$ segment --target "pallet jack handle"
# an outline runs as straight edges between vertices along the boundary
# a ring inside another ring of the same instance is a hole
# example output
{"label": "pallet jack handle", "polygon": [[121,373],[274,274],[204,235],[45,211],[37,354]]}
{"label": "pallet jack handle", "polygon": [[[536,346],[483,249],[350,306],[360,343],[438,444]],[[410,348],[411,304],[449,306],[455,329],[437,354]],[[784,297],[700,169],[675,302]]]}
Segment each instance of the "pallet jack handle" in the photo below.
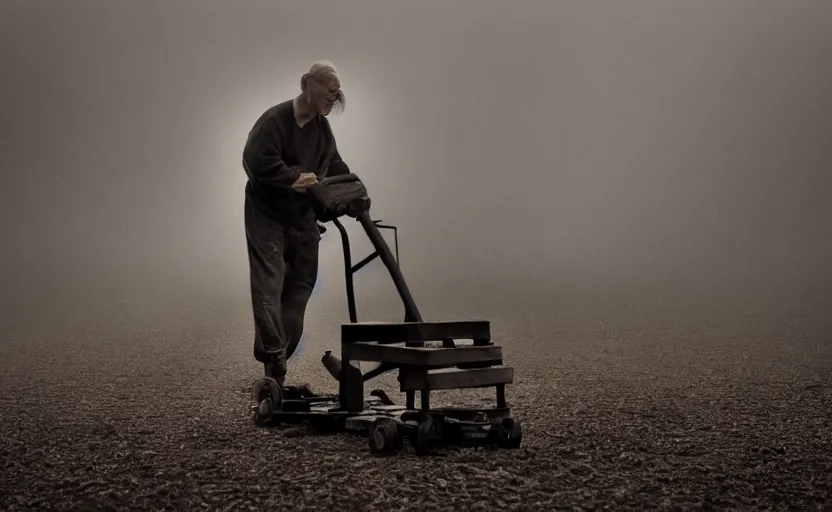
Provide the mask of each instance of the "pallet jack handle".
{"label": "pallet jack handle", "polygon": [[[354,274],[379,256],[391,275],[405,309],[405,322],[419,322],[424,321],[400,269],[397,233],[397,227],[381,224],[381,221],[373,221],[367,211],[356,217],[373,245],[375,251],[354,265],[352,264],[351,251],[348,233],[343,225],[337,218],[332,220],[338,229],[341,236],[344,256],[346,286],[349,314],[351,323],[358,323],[354,287]],[[395,258],[386,241],[380,232],[379,228],[393,230],[395,239]]]}

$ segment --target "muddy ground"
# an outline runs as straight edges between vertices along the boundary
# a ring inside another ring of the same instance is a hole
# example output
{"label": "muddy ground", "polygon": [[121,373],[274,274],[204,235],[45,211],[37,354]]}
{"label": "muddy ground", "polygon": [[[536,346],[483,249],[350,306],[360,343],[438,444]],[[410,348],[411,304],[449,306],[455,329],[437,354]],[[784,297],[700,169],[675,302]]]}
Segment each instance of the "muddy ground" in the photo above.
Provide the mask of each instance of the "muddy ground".
{"label": "muddy ground", "polygon": [[[616,289],[594,288],[556,290],[552,293],[503,296],[499,300],[431,298],[424,314],[432,319],[487,318],[517,377],[507,396],[525,430],[522,448],[512,451],[462,450],[422,459],[409,451],[389,459],[369,456],[365,438],[312,435],[305,431],[255,428],[247,418],[247,387],[262,371],[250,359],[249,316],[245,299],[193,297],[156,299],[153,305],[115,298],[105,308],[75,301],[43,308],[7,310],[0,364],[0,510],[426,510],[650,509],[832,509],[832,296],[826,287],[725,286],[703,290],[681,287]],[[291,364],[290,381],[306,381],[321,391],[335,391],[335,384],[318,361],[324,350],[337,347],[338,325],[347,317],[342,298],[313,301],[302,353]],[[390,321],[399,314],[397,304],[362,302],[363,314]],[[459,403],[493,396],[486,391],[436,394],[435,403]],[[400,401],[392,376],[386,375],[376,383]]]}

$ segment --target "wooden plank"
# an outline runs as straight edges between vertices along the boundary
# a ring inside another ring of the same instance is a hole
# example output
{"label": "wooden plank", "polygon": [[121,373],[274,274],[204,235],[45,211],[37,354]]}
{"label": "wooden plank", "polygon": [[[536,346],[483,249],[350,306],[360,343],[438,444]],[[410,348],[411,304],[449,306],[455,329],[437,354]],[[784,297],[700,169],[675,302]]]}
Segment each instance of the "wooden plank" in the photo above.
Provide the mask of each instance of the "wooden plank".
{"label": "wooden plank", "polygon": [[383,413],[388,414],[402,411],[406,410],[406,406],[402,405],[373,405],[369,407],[371,411],[381,414]]}
{"label": "wooden plank", "polygon": [[481,345],[490,340],[490,322],[482,320],[474,321],[438,322],[366,322],[343,324],[341,332],[342,343],[350,343],[368,341],[383,343],[397,343],[404,342],[410,345],[421,345],[427,341],[439,341],[447,339],[468,339],[477,340],[477,344]]}
{"label": "wooden plank", "polygon": [[513,368],[503,366],[479,369],[468,369],[464,370],[455,368],[421,371],[412,370],[400,375],[402,391],[413,390],[427,390],[460,389],[496,386],[500,384],[508,384],[513,382]]}
{"label": "wooden plank", "polygon": [[432,347],[408,347],[403,343],[386,345],[364,342],[357,342],[343,345],[342,349],[346,358],[359,361],[368,361],[417,366],[446,366],[502,360],[502,347],[494,345],[480,347],[471,345],[452,348]]}
{"label": "wooden plank", "polygon": [[488,360],[466,363],[460,363],[452,365],[460,369],[473,369],[486,368],[495,366],[499,366],[503,365],[503,361],[501,357],[500,359],[493,360]]}

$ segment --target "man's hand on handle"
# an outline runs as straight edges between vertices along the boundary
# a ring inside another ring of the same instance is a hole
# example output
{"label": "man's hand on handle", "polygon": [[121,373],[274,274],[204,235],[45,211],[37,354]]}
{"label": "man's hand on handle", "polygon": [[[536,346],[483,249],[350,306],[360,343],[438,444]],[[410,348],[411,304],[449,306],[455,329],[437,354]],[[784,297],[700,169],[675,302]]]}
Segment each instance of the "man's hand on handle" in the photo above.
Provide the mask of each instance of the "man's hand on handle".
{"label": "man's hand on handle", "polygon": [[300,174],[299,178],[293,183],[292,188],[296,191],[301,192],[305,192],[309,188],[317,184],[318,180],[315,173],[305,172]]}

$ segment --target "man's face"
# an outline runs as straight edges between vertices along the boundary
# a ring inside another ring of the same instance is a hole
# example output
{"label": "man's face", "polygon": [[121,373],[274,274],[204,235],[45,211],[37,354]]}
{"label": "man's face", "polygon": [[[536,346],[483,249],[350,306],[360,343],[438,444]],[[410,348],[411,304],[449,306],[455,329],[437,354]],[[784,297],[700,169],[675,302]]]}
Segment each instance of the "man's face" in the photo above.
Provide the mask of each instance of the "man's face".
{"label": "man's face", "polygon": [[324,74],[313,78],[311,91],[311,103],[316,112],[321,115],[325,116],[329,115],[335,105],[341,98],[341,86],[339,78],[335,75],[331,74]]}

